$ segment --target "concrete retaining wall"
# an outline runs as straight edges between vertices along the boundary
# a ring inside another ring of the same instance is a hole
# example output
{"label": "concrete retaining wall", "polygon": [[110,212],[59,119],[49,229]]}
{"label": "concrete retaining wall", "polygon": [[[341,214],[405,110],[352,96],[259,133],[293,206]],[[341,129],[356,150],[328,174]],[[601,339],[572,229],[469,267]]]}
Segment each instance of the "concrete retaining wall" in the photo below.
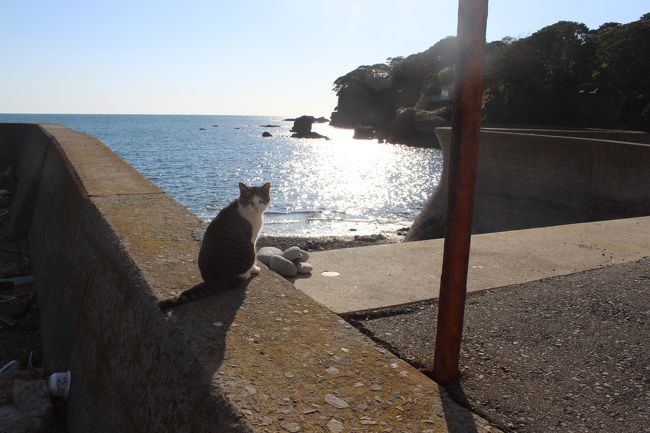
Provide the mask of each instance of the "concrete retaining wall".
{"label": "concrete retaining wall", "polygon": [[12,210],[20,227],[27,227],[42,323],[45,367],[48,371],[72,370],[72,384],[67,404],[68,432],[202,432],[339,431],[391,429],[395,431],[498,431],[441,395],[437,386],[420,373],[371,342],[338,317],[265,268],[245,289],[226,291],[190,304],[173,306],[175,299],[200,281],[196,260],[199,246],[194,235],[204,224],[128,165],[96,139],[55,125],[0,125],[0,165],[18,167],[19,185]]}
{"label": "concrete retaining wall", "polygon": [[[475,197],[473,233],[494,232],[611,219],[650,215],[650,145],[646,144],[607,140],[598,137],[644,137],[648,134],[632,135],[616,131],[610,134],[606,131],[569,131],[564,135],[542,135],[546,133],[560,134],[564,132],[558,131],[485,129],[480,134],[479,162]],[[445,232],[447,189],[447,167],[451,129],[441,127],[437,132],[442,146],[445,165],[439,186],[418,216],[407,236],[407,240],[429,239],[443,237]]]}

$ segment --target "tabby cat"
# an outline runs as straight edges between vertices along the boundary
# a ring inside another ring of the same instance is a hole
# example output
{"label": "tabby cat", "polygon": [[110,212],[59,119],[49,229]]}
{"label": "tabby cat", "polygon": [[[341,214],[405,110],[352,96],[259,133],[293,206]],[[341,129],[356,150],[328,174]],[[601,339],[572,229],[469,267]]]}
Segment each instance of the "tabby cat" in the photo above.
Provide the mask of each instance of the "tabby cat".
{"label": "tabby cat", "polygon": [[254,274],[259,273],[260,269],[256,264],[256,250],[255,245],[263,223],[263,215],[270,203],[270,193],[271,183],[266,183],[260,187],[253,186],[249,187],[239,182],[240,197],[221,210],[208,226],[203,239],[198,259],[198,263],[202,278],[211,286],[217,285],[223,288],[232,288],[239,287]]}

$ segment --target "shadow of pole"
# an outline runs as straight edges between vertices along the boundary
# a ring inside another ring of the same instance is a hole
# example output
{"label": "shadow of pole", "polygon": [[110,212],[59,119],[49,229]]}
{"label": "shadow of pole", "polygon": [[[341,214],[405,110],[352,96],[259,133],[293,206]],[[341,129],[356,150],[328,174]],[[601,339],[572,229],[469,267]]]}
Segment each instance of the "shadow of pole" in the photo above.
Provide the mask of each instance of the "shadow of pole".
{"label": "shadow of pole", "polygon": [[445,422],[449,433],[478,433],[478,429],[475,421],[473,412],[469,409],[469,403],[459,382],[454,380],[445,387],[438,385],[443,410],[445,418]]}

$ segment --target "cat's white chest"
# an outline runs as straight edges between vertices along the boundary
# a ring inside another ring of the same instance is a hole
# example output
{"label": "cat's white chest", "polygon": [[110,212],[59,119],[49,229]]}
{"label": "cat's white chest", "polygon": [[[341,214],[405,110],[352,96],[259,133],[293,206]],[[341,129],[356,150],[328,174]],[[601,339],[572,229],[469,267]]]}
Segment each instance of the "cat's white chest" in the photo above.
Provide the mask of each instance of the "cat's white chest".
{"label": "cat's white chest", "polygon": [[247,218],[247,219],[250,223],[252,227],[252,231],[251,240],[254,245],[256,244],[256,241],[258,237],[263,224],[263,217],[261,214],[258,218],[256,215],[251,218]]}
{"label": "cat's white chest", "polygon": [[256,201],[254,206],[242,206],[240,205],[239,209],[240,215],[250,223],[252,228],[251,239],[252,243],[255,245],[263,224],[263,213],[266,207],[260,208],[258,203]]}

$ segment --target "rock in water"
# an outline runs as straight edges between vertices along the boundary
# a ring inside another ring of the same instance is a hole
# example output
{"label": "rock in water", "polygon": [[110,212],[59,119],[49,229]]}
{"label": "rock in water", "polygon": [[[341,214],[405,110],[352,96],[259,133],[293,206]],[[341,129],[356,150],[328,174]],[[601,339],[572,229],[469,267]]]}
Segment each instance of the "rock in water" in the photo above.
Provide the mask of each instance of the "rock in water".
{"label": "rock in water", "polygon": [[270,260],[273,255],[282,255],[283,253],[281,249],[274,247],[263,247],[258,250],[257,254],[257,258],[263,263],[268,266],[270,265]]}
{"label": "rock in water", "polygon": [[311,116],[303,115],[298,118],[294,119],[294,125],[290,131],[295,133],[290,136],[293,138],[309,138],[316,139],[323,138],[329,141],[329,138],[311,130],[312,128],[312,124],[318,120]]}
{"label": "rock in water", "polygon": [[272,270],[285,277],[292,277],[296,276],[297,272],[297,267],[290,261],[280,255],[273,255],[270,259],[270,263],[269,265]]}
{"label": "rock in water", "polygon": [[369,125],[365,125],[367,126],[359,126],[354,129],[354,133],[353,138],[356,139],[366,139],[368,140],[376,138],[376,135],[374,127]]}
{"label": "rock in water", "polygon": [[300,138],[319,139],[323,138],[321,139],[329,140],[329,137],[320,134],[316,132],[313,131],[307,134],[303,134],[295,133],[290,136],[293,138]]}
{"label": "rock in water", "polygon": [[303,115],[298,118],[294,119],[294,124],[290,132],[294,132],[300,135],[307,135],[311,133],[312,125],[316,119],[312,116]]}

